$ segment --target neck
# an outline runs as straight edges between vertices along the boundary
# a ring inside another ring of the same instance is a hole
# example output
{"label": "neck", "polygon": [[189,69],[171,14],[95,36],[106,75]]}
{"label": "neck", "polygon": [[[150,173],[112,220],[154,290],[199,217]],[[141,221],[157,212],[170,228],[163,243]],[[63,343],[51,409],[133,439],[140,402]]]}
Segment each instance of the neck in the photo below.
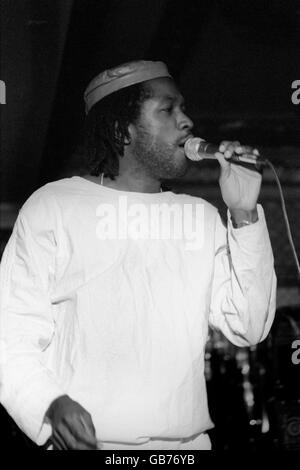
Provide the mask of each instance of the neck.
{"label": "neck", "polygon": [[124,191],[138,192],[143,193],[155,193],[160,192],[161,182],[157,179],[140,171],[135,171],[131,168],[124,169],[113,181],[109,178],[103,178],[103,185],[116,189]]}
{"label": "neck", "polygon": [[161,183],[160,179],[152,175],[149,171],[135,156],[131,149],[131,146],[126,146],[124,150],[124,156],[119,159],[119,175],[113,181],[108,178],[103,180],[105,184],[120,190],[144,193],[157,193],[161,191]]}
{"label": "neck", "polygon": [[[119,175],[113,180],[108,177],[103,177],[103,185],[110,188],[122,191],[145,193],[156,193],[160,192],[161,188],[161,183],[158,179],[147,174],[145,170],[137,166],[125,167],[121,163],[119,170]],[[87,175],[83,177],[101,185],[101,173],[99,177]]]}
{"label": "neck", "polygon": [[103,184],[109,186],[114,187],[123,191],[131,191],[139,193],[157,193],[160,191],[161,183],[158,179],[150,175],[148,175],[144,169],[132,166],[123,169],[121,164],[120,167],[120,173],[113,182],[110,178],[104,178]]}

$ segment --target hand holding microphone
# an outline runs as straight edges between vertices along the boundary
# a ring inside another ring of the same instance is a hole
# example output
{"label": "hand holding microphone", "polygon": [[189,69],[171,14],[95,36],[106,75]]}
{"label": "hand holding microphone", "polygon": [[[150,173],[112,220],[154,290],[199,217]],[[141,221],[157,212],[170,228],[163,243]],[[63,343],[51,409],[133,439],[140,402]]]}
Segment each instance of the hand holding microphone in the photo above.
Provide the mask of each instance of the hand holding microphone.
{"label": "hand holding microphone", "polygon": [[219,147],[208,143],[197,137],[196,138],[188,139],[185,144],[185,153],[188,158],[194,161],[199,161],[203,159],[217,159],[221,167],[221,172],[219,180],[220,187],[223,199],[230,211],[232,215],[238,221],[248,219],[252,222],[257,218],[256,207],[258,197],[260,191],[262,178],[261,173],[261,167],[264,165],[265,161],[259,157],[259,153],[257,149],[253,149],[248,146],[243,146],[238,142],[222,141]]}
{"label": "hand holding microphone", "polygon": [[258,150],[248,146],[243,146],[238,142],[223,141],[220,146],[206,142],[206,141],[198,137],[194,137],[187,140],[184,147],[186,156],[193,161],[200,161],[203,159],[216,159],[216,153],[224,153],[224,157],[231,163],[238,164],[255,171],[262,172],[262,168],[265,164],[265,160],[260,157]]}

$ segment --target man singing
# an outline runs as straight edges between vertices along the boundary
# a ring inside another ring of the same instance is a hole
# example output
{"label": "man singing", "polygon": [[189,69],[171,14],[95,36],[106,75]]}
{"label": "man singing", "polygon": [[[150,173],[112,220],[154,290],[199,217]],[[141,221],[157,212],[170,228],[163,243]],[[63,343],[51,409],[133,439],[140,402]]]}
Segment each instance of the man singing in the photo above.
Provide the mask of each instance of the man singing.
{"label": "man singing", "polygon": [[272,251],[262,207],[257,204],[261,183],[261,174],[228,162],[228,158],[237,150],[238,143],[224,143],[216,155],[220,165],[220,189],[227,208],[227,226],[222,221],[216,208],[201,198],[161,190],[161,181],[183,176],[188,167],[183,145],[192,135],[193,122],[185,113],[184,100],[163,62],[136,61],[103,72],[93,79],[85,91],[86,119],[86,159],[88,171],[84,177],[75,176],[47,184],[34,193],[21,209],[1,262],[1,375],[0,394],[1,402],[21,429],[37,444],[56,449],[179,449],[211,449],[207,431],[214,426],[209,416],[204,371],[204,355],[209,326],[222,332],[236,346],[256,345],[268,335],[274,317],[276,286]]}

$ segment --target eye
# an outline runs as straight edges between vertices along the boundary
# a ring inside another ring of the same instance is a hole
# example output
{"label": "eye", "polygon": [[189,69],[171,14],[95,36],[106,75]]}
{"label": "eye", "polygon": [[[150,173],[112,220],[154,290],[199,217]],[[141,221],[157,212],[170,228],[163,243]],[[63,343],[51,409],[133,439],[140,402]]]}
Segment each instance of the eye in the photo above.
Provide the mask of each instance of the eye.
{"label": "eye", "polygon": [[168,113],[168,114],[172,113],[173,109],[173,107],[171,106],[167,107],[166,107],[162,109],[162,111]]}

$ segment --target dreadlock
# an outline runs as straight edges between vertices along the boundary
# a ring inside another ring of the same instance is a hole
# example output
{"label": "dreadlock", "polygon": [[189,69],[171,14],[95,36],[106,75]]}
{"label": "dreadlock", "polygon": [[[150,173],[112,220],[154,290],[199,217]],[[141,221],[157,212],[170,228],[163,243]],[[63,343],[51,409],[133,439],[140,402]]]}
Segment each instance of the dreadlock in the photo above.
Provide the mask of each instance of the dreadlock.
{"label": "dreadlock", "polygon": [[124,155],[125,140],[130,140],[128,129],[129,124],[134,122],[139,118],[141,104],[148,96],[149,92],[147,92],[143,84],[139,83],[117,91],[107,96],[98,102],[92,107],[87,116],[85,126],[85,146],[87,157],[87,169],[91,175],[97,176],[101,173],[113,179],[119,174],[119,157]]}

